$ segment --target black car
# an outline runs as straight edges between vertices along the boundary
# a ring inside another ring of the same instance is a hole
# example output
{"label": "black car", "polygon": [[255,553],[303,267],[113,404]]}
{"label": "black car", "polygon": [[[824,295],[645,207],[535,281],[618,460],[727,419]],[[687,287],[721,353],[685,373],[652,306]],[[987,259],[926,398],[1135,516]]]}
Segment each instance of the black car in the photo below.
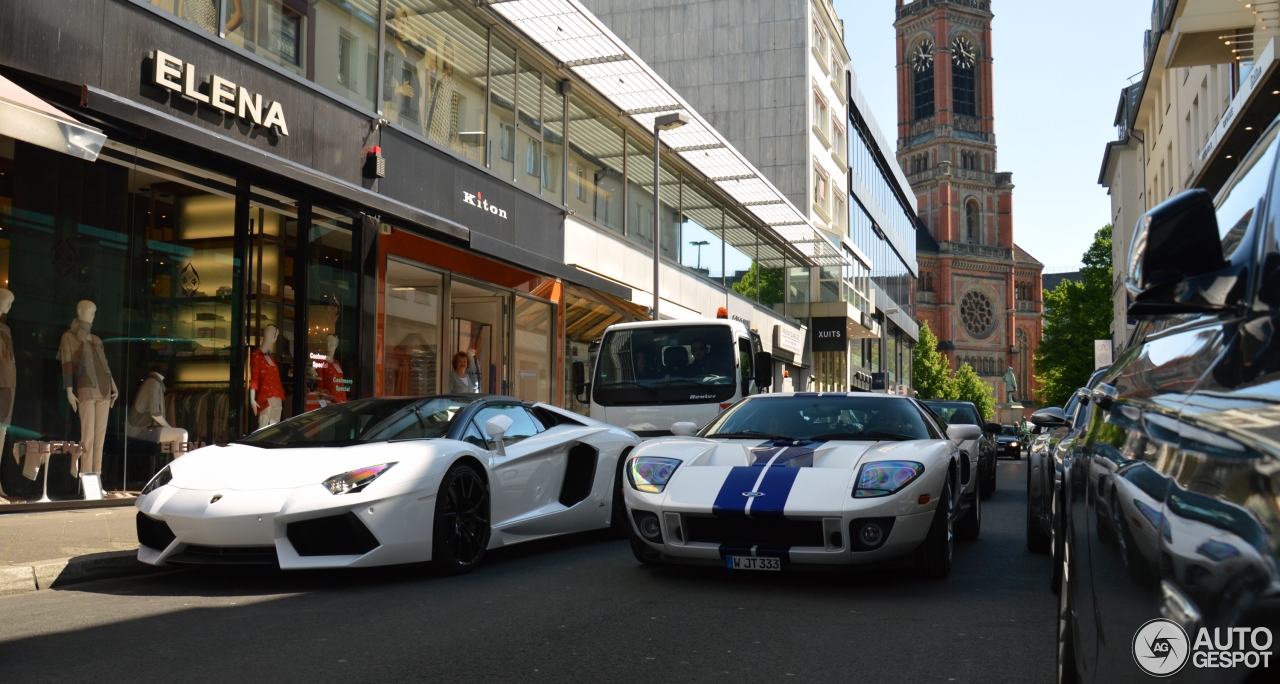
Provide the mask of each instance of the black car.
{"label": "black car", "polygon": [[938,416],[945,424],[964,424],[980,426],[983,430],[983,435],[976,440],[960,444],[962,452],[965,456],[977,458],[979,478],[979,493],[982,499],[989,499],[996,489],[996,435],[999,425],[982,421],[977,408],[972,402],[960,401],[926,400],[922,402]]}
{"label": "black car", "polygon": [[1058,632],[1059,682],[1150,683],[1154,673],[1178,682],[1280,682],[1280,486],[1280,207],[1280,176],[1276,175],[1280,120],[1276,120],[1245,155],[1215,199],[1203,190],[1189,190],[1152,209],[1139,222],[1128,269],[1129,317],[1138,321],[1134,334],[1089,397],[1090,416],[1064,466],[1061,506],[1063,547]]}
{"label": "black car", "polygon": [[996,436],[998,451],[998,456],[1003,456],[1012,458],[1015,460],[1020,460],[1022,450],[1025,446],[1016,426],[1007,424],[999,426],[1000,430]]}

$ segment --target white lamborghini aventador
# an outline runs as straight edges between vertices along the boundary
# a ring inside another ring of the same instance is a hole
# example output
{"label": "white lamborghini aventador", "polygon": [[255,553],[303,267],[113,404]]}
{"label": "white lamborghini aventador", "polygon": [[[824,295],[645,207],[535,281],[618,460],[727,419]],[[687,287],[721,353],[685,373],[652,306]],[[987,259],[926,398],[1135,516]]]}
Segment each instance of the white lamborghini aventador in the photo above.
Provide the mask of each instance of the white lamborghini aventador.
{"label": "white lamborghini aventador", "polygon": [[426,398],[379,398],[331,405],[264,428],[233,444],[199,449],[169,464],[145,487],[136,504],[140,560],[146,563],[270,563],[286,569],[365,566],[430,561],[443,573],[467,572],[480,562],[486,550],[549,536],[622,525],[620,459],[639,442],[632,433],[550,406],[494,396],[467,395]]}
{"label": "white lamborghini aventador", "polygon": [[979,534],[981,517],[977,470],[963,465],[956,445],[979,436],[980,427],[968,425],[943,426],[914,399],[877,394],[801,393],[758,395],[739,402],[695,434],[695,425],[677,423],[672,432],[687,435],[646,441],[625,459],[625,496],[634,554],[642,562],[717,564],[736,570],[779,570],[787,567],[895,563],[914,559],[928,577],[943,578],[950,572],[954,533],[971,539]]}

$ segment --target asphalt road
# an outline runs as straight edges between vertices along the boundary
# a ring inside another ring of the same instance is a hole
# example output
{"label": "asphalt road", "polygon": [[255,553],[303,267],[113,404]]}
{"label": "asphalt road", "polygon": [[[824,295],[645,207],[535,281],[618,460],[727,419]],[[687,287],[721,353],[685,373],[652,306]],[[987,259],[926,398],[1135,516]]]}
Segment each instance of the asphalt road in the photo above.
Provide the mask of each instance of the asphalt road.
{"label": "asphalt road", "polygon": [[418,566],[362,571],[287,573],[271,570],[195,569],[0,598],[0,681],[237,681],[626,682],[1052,682],[1056,600],[1048,589],[1049,559],[1024,550],[1025,462],[1001,460],[998,492],[985,505],[981,539],[957,543],[953,573],[945,582],[930,582],[903,570],[870,574],[738,573],[715,569],[639,566],[625,542],[588,534],[491,553],[482,569],[462,578],[437,578]]}

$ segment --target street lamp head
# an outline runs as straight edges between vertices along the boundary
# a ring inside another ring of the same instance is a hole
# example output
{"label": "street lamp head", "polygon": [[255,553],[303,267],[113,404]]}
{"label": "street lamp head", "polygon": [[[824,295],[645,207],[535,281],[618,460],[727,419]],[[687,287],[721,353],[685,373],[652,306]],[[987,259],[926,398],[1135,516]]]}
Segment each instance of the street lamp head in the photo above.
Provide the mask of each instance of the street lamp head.
{"label": "street lamp head", "polygon": [[690,121],[689,115],[681,110],[656,117],[654,124],[655,130],[662,131],[666,131],[681,127]]}
{"label": "street lamp head", "polygon": [[689,244],[693,246],[697,246],[699,247],[704,246],[710,244],[709,241],[703,240],[696,241],[690,241]]}

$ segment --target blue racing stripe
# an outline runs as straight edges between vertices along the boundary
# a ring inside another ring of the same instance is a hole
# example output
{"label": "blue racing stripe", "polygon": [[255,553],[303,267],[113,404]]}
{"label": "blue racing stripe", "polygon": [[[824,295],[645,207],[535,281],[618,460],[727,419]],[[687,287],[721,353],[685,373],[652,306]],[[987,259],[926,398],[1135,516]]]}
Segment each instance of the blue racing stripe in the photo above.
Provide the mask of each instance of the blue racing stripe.
{"label": "blue racing stripe", "polygon": [[764,496],[754,498],[748,515],[753,518],[782,518],[787,499],[799,473],[799,468],[783,467],[774,466],[768,469],[758,489]]}
{"label": "blue racing stripe", "polygon": [[731,469],[724,482],[713,505],[712,514],[718,516],[740,516],[745,514],[745,506],[750,499],[742,494],[752,491],[760,474],[759,467],[744,467],[738,466]]}

